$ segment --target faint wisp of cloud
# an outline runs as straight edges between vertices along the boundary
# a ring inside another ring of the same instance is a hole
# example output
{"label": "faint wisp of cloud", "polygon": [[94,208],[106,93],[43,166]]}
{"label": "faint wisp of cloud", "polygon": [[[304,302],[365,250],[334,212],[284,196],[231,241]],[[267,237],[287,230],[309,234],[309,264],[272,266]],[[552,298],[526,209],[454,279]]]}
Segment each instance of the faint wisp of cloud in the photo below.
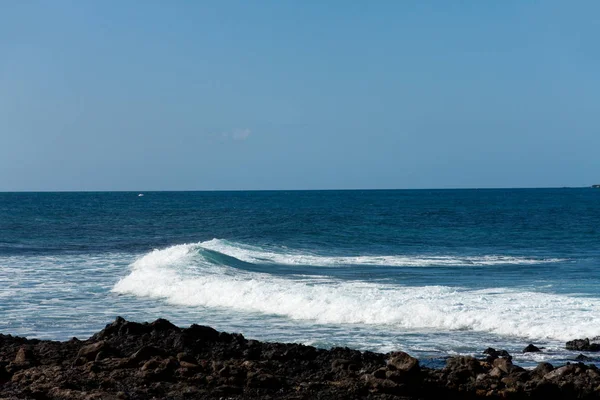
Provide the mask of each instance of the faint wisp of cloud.
{"label": "faint wisp of cloud", "polygon": [[252,132],[250,129],[246,128],[242,129],[236,129],[232,131],[226,132],[221,133],[220,136],[225,139],[227,139],[241,141],[248,139]]}

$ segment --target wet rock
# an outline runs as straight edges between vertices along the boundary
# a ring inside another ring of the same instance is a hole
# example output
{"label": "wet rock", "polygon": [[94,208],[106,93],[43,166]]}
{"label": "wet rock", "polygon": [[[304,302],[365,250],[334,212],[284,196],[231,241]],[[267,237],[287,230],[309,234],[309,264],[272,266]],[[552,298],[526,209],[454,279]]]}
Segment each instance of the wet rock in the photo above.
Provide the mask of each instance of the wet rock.
{"label": "wet rock", "polygon": [[595,352],[600,351],[600,344],[596,343],[592,343],[588,338],[584,339],[578,339],[571,341],[566,342],[566,350],[581,351]]}
{"label": "wet rock", "polygon": [[98,354],[102,351],[106,353],[110,352],[111,350],[110,346],[104,341],[100,341],[95,343],[94,343],[81,347],[77,355],[78,359],[94,360]]}
{"label": "wet rock", "polygon": [[133,354],[129,358],[134,362],[140,362],[149,359],[153,357],[164,357],[166,353],[164,350],[153,346],[143,346]]}
{"label": "wet rock", "polygon": [[483,352],[483,354],[486,354],[491,356],[498,357],[497,352],[494,348],[488,347]]}
{"label": "wet rock", "polygon": [[35,361],[35,356],[31,348],[27,347],[20,347],[17,353],[13,362],[13,363],[22,365],[24,364],[28,364],[32,365]]}
{"label": "wet rock", "polygon": [[554,368],[552,364],[544,362],[541,362],[543,363],[539,363],[532,371],[532,374],[535,376],[542,377],[550,372],[554,370]]}
{"label": "wet rock", "polygon": [[464,383],[471,379],[475,379],[479,373],[485,372],[480,362],[472,356],[460,356],[458,357],[453,357],[447,360],[444,370],[447,374],[448,381],[454,384]]}
{"label": "wet rock", "polygon": [[388,379],[398,384],[413,381],[415,376],[414,374],[410,374],[402,371],[396,370],[388,370],[385,375],[385,379]]}
{"label": "wet rock", "polygon": [[498,358],[493,361],[493,366],[498,368],[503,372],[507,374],[510,374],[514,372],[519,371],[519,372],[523,370],[523,368],[514,365],[510,359],[504,358]]}
{"label": "wet rock", "polygon": [[418,360],[403,352],[384,354],[358,351],[342,347],[324,350],[298,344],[266,343],[246,339],[240,334],[221,333],[211,328],[197,325],[182,329],[162,319],[149,323],[137,323],[118,318],[87,341],[72,340],[65,342],[30,340],[0,334],[0,398],[73,400],[96,399],[226,399],[333,399],[412,400],[496,398],[515,399],[593,399],[600,390],[600,372],[597,367],[580,364],[568,364],[554,369],[550,364],[542,363],[529,372],[513,364],[507,351],[486,349],[487,360],[461,356],[448,358],[444,369],[432,369],[421,366]]}
{"label": "wet rock", "polygon": [[332,371],[347,371],[352,363],[352,361],[344,359],[334,359],[332,362]]}
{"label": "wet rock", "polygon": [[103,330],[92,336],[91,340],[100,340],[110,338],[116,336],[131,336],[140,335],[147,332],[147,330],[144,325],[136,322],[127,321],[121,317],[117,317],[113,323],[107,325]]}
{"label": "wet rock", "polygon": [[575,359],[577,361],[590,361],[594,359],[583,354],[579,354]]}
{"label": "wet rock", "polygon": [[483,354],[487,354],[488,356],[486,361],[491,362],[495,359],[501,357],[509,359],[512,359],[512,356],[505,350],[497,350],[491,347],[484,350]]}
{"label": "wet rock", "polygon": [[179,331],[180,329],[169,321],[165,319],[160,318],[156,320],[149,324],[150,329],[153,331],[161,332],[170,331]]}
{"label": "wet rock", "polygon": [[522,351],[524,353],[535,352],[539,352],[542,350],[536,346],[532,344],[527,345]]}
{"label": "wet rock", "polygon": [[188,328],[183,330],[184,336],[188,337],[187,338],[199,341],[213,342],[217,340],[219,336],[219,332],[214,329],[210,327],[193,324]]}
{"label": "wet rock", "polygon": [[570,375],[574,373],[576,368],[574,365],[564,365],[566,366],[559,367],[548,373],[542,377],[546,380],[552,380],[558,378],[563,378],[567,375]]}
{"label": "wet rock", "polygon": [[372,375],[367,374],[362,377],[364,383],[368,388],[370,392],[387,394],[388,393],[395,393],[400,385],[390,380],[386,379],[381,379],[377,378]]}
{"label": "wet rock", "polygon": [[406,373],[417,373],[420,369],[418,360],[404,352],[392,352],[388,361],[388,368],[401,372]]}
{"label": "wet rock", "polygon": [[590,379],[594,380],[598,380],[600,377],[600,371],[594,368],[591,368],[586,370],[586,374]]}

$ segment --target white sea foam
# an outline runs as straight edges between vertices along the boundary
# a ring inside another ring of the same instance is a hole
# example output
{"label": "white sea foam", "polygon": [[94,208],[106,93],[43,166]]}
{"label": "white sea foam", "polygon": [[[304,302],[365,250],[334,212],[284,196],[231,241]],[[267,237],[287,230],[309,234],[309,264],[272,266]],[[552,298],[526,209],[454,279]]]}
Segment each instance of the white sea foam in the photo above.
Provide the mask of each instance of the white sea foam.
{"label": "white sea foam", "polygon": [[152,252],[133,263],[131,273],[114,285],[113,292],[162,299],[170,303],[195,307],[221,308],[247,312],[278,315],[297,320],[306,320],[328,324],[364,324],[387,325],[393,329],[466,330],[541,339],[569,340],[575,337],[594,336],[600,334],[600,303],[595,299],[502,288],[479,290],[464,290],[443,286],[414,287],[366,282],[351,282],[329,278],[320,280],[313,277],[306,281],[244,271],[233,268],[211,269],[201,253],[194,254],[194,250],[211,247],[215,252],[220,240],[206,243],[180,246]]}
{"label": "white sea foam", "polygon": [[325,256],[303,253],[287,249],[285,252],[280,251],[263,249],[259,247],[246,245],[219,239],[214,239],[189,246],[196,246],[221,253],[251,263],[273,263],[287,265],[338,266],[346,265],[399,266],[417,267],[434,266],[489,266],[510,264],[517,265],[528,265],[559,262],[565,260],[556,258],[537,258],[494,255],[474,256],[431,256],[427,255],[405,256],[401,255],[365,256]]}
{"label": "white sea foam", "polygon": [[171,266],[182,263],[193,258],[193,257],[197,252],[197,245],[181,244],[183,245],[176,245],[163,249],[156,249],[140,258],[135,261],[133,265],[138,268],[142,268],[146,267],[151,268],[159,268],[165,266]]}

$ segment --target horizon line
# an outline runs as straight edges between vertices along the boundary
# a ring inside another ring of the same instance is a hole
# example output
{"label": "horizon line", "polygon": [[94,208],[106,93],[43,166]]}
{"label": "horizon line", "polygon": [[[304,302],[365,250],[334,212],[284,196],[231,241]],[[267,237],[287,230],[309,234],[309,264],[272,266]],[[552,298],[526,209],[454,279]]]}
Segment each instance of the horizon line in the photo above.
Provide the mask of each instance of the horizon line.
{"label": "horizon line", "polygon": [[429,188],[338,188],[316,189],[162,189],[140,190],[121,189],[119,190],[73,190],[69,189],[65,190],[0,190],[0,193],[153,193],[176,192],[307,192],[330,191],[414,191],[437,190],[515,190],[548,189],[577,189],[592,188],[596,185],[589,185],[587,186],[555,186],[533,187],[459,187],[437,188],[433,187]]}

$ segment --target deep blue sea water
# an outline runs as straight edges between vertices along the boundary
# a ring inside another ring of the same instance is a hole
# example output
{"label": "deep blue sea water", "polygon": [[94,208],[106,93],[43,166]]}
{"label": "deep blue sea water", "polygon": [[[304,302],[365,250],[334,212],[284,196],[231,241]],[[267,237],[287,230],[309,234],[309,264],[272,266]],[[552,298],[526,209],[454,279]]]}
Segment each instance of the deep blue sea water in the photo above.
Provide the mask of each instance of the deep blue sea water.
{"label": "deep blue sea water", "polygon": [[[50,339],[86,338],[119,315],[139,321],[164,317],[180,325],[205,324],[221,330],[241,332],[247,337],[264,340],[300,342],[321,347],[341,346],[380,351],[405,350],[432,364],[451,354],[478,354],[488,346],[510,350],[525,367],[541,360],[563,361],[578,355],[563,350],[566,339],[600,336],[600,189],[571,189],[331,191],[201,192],[91,193],[0,193],[0,332]],[[530,342],[546,348],[541,354],[518,354]]]}

